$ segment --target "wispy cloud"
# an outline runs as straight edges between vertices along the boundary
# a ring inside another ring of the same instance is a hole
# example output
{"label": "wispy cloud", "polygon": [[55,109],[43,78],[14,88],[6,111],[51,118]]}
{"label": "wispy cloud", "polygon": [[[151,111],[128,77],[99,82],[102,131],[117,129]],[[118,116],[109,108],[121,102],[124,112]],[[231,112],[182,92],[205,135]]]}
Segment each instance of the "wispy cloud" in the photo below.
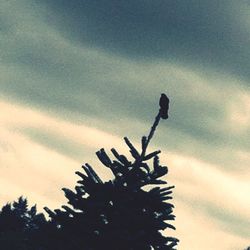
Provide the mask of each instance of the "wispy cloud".
{"label": "wispy cloud", "polygon": [[64,34],[69,39],[81,43],[85,43],[102,48],[111,52],[145,60],[155,58],[159,58],[192,64],[196,67],[211,67],[215,71],[225,70],[232,73],[249,78],[249,56],[249,48],[248,44],[249,34],[248,28],[249,20],[249,2],[242,0],[239,1],[225,0],[219,2],[214,0],[199,2],[201,1],[193,0],[188,2],[178,1],[162,1],[158,0],[151,2],[128,0],[130,1],[74,1],[74,3],[62,0],[55,0],[51,1],[46,1],[51,11],[53,11],[53,18],[50,23]]}

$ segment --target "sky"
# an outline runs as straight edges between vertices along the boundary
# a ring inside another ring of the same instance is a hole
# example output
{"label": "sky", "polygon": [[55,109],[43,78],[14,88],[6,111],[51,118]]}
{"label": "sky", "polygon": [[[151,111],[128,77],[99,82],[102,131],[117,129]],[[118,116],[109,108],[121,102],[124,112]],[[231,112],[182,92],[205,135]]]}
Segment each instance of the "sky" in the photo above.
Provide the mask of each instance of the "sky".
{"label": "sky", "polygon": [[103,146],[107,151],[113,147],[122,152],[129,154],[122,137],[127,136],[139,147],[141,135],[147,135],[159,107],[158,102],[161,93],[166,93],[170,99],[169,119],[161,122],[150,145],[151,150],[162,149],[161,162],[169,167],[168,183],[175,186],[174,195],[176,232],[165,232],[180,239],[179,250],[243,250],[250,245],[250,143],[250,2],[246,0],[206,0],[202,1],[194,0],[185,1],[177,0],[98,0],[1,0],[0,6],[0,205],[14,200],[21,195],[27,197],[30,204],[36,203],[40,211],[45,205],[56,209],[66,202],[61,187],[73,188],[78,178],[74,173],[86,162],[90,163],[105,181],[113,177],[97,160],[95,152]]}

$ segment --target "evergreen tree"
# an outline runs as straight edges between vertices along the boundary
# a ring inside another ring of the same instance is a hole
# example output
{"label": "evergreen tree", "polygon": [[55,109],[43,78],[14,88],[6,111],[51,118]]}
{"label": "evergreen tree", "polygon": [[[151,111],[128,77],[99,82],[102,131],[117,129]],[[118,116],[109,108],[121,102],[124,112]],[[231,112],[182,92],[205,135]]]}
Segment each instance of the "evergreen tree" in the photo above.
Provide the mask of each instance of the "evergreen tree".
{"label": "evergreen tree", "polygon": [[11,204],[11,203],[6,204],[2,209],[0,213],[0,248],[6,250],[39,250],[38,236],[43,225],[47,223],[43,214],[37,212],[36,205],[32,206],[29,210],[28,206],[27,199],[20,197],[19,199]]}
{"label": "evergreen tree", "polygon": [[[157,185],[167,184],[166,180],[159,179],[168,173],[168,167],[160,165],[159,158],[160,151],[149,153],[147,151],[149,143],[152,138],[160,119],[168,119],[168,114],[169,100],[165,94],[162,94],[160,101],[160,109],[158,114],[148,136],[143,136],[141,142],[141,149],[137,150],[127,137],[124,138],[133,160],[131,160],[119,153],[114,148],[110,149],[115,159],[110,158],[104,149],[99,150],[96,154],[103,165],[111,170],[114,176],[114,179],[104,183],[89,164],[85,164],[83,167],[84,172],[75,172],[81,178],[76,186],[74,191],[64,188],[63,190],[70,206],[63,205],[61,209],[52,210],[45,208],[51,218],[51,223],[56,229],[51,238],[51,249],[56,250],[101,250],[105,249],[114,250],[143,250],[158,249],[171,250],[175,249],[178,241],[176,238],[163,236],[161,231],[169,228],[174,229],[176,228],[168,222],[174,220],[173,210],[174,206],[169,201],[172,197],[172,192],[173,186],[168,186],[160,187]],[[150,185],[151,189],[145,187]]]}

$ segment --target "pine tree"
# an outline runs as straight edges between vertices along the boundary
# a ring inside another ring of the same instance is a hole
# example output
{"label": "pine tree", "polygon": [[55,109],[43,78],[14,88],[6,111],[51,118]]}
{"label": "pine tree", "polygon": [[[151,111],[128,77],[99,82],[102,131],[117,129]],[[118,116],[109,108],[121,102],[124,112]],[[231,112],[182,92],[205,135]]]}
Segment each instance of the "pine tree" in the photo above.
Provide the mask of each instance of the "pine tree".
{"label": "pine tree", "polygon": [[4,206],[0,212],[0,248],[7,250],[39,250],[39,242],[36,240],[40,237],[37,236],[40,235],[40,230],[47,222],[43,214],[37,212],[36,205],[32,206],[29,210],[27,199],[20,197],[18,200],[12,203],[8,203]]}
{"label": "pine tree", "polygon": [[[148,136],[143,136],[141,142],[141,149],[138,151],[127,137],[123,138],[128,147],[133,160],[128,159],[126,156],[119,153],[113,148],[111,149],[114,159],[110,158],[103,148],[99,150],[96,154],[103,166],[111,170],[114,176],[114,179],[104,183],[91,166],[86,163],[83,167],[84,172],[75,172],[81,178],[73,191],[64,187],[63,190],[70,206],[65,205],[60,209],[52,210],[45,208],[51,218],[51,222],[57,229],[54,236],[53,249],[70,250],[101,250],[105,249],[114,250],[144,250],[157,249],[172,250],[176,247],[178,240],[173,237],[167,237],[162,235],[162,231],[169,228],[174,229],[176,228],[168,222],[175,219],[173,212],[174,205],[169,201],[172,199],[172,190],[175,186],[166,186],[167,182],[165,180],[159,179],[168,173],[168,167],[160,165],[159,158],[160,150],[149,153],[147,151],[149,143],[153,136],[160,119],[167,119],[169,100],[163,93],[160,100],[160,109],[158,114]],[[163,188],[157,185],[166,184]],[[150,185],[151,189],[145,187]]]}

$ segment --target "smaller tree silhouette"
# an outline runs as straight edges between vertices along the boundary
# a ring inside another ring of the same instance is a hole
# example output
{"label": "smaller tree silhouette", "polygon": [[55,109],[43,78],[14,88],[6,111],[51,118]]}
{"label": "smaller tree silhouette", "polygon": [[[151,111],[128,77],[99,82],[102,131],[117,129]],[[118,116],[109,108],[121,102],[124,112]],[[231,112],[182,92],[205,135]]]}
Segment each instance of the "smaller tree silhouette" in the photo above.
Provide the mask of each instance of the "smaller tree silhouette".
{"label": "smaller tree silhouette", "polygon": [[47,222],[43,214],[37,212],[36,205],[32,206],[29,210],[28,206],[27,199],[20,197],[19,199],[11,204],[9,203],[2,207],[0,214],[0,248],[8,250],[31,250],[38,249],[38,241],[35,241],[39,238],[40,230]]}
{"label": "smaller tree silhouette", "polygon": [[56,226],[58,235],[54,238],[59,240],[53,244],[54,249],[77,250],[99,250],[103,249],[118,250],[142,250],[159,249],[172,250],[176,247],[178,240],[173,237],[167,237],[162,235],[162,231],[168,228],[175,229],[175,227],[168,222],[175,219],[173,212],[174,205],[169,202],[172,198],[172,192],[173,186],[165,186],[161,188],[157,186],[150,189],[145,189],[146,186],[167,184],[167,181],[160,179],[168,173],[168,167],[160,165],[159,158],[160,150],[149,153],[147,151],[149,143],[153,136],[160,119],[167,119],[168,115],[169,101],[166,95],[162,94],[160,101],[160,109],[148,136],[143,136],[141,142],[141,149],[137,150],[136,148],[126,136],[124,139],[131,153],[132,160],[119,153],[114,148],[110,149],[115,159],[110,158],[103,148],[96,153],[101,163],[112,171],[114,179],[104,183],[90,165],[86,163],[83,167],[84,173],[78,171],[76,174],[81,178],[73,191],[64,187],[63,190],[70,206],[62,206],[63,209],[52,210],[45,208],[51,218],[51,222]]}

